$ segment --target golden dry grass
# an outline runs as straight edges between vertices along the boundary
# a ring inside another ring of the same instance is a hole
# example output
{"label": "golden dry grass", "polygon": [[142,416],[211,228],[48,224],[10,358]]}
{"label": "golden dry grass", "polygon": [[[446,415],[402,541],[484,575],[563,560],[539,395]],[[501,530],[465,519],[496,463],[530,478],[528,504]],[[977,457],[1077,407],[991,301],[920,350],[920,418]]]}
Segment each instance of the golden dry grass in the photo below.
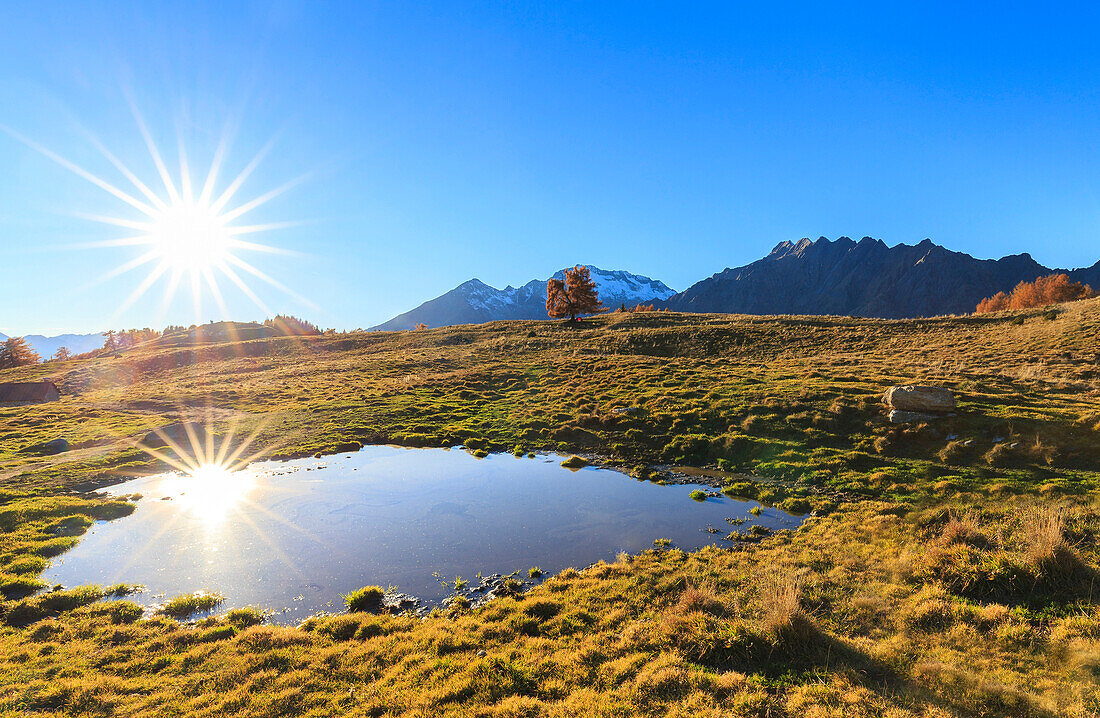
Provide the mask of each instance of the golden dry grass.
{"label": "golden dry grass", "polygon": [[[89,362],[68,362],[5,372],[3,378],[55,377],[67,395],[57,404],[0,412],[0,578],[12,590],[0,611],[0,715],[703,716],[1091,716],[1100,712],[1100,592],[1096,592],[1100,445],[1100,300],[1090,300],[1048,310],[900,322],[812,317],[735,317],[637,313],[606,316],[579,328],[525,321],[398,333],[258,341],[202,347],[148,347]],[[158,467],[125,443],[155,426],[206,415],[220,436],[261,426],[260,441],[284,455],[334,451],[377,440],[424,446],[463,443],[475,451],[549,449],[617,462],[643,477],[661,478],[661,463],[692,464],[749,472],[755,480],[731,479],[727,492],[820,511],[802,528],[738,547],[687,552],[663,548],[551,577],[530,593],[420,618],[360,613],[313,619],[300,629],[263,625],[257,611],[234,612],[186,626],[164,617],[142,618],[128,601],[101,602],[92,588],[50,598],[16,595],[33,584],[45,561],[77,542],[89,519],[123,515],[128,504],[64,493]],[[932,425],[889,426],[878,397],[890,383],[944,383],[961,399],[958,415]],[[44,458],[32,447],[58,435],[77,437],[78,451]]]}

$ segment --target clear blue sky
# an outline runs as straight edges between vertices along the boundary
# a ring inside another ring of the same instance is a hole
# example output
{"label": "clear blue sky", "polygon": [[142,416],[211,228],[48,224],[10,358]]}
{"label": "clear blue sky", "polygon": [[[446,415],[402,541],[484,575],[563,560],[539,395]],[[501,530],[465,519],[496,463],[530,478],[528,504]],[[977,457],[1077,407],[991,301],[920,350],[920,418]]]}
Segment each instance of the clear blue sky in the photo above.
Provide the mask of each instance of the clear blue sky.
{"label": "clear blue sky", "polygon": [[[307,224],[266,233],[255,240],[300,252],[300,256],[244,254],[257,267],[315,303],[314,307],[251,281],[270,309],[309,316],[322,325],[350,328],[378,323],[473,276],[496,286],[518,284],[580,261],[647,274],[680,289],[721,269],[754,261],[779,241],[807,236],[875,236],[891,244],[932,240],[985,258],[1026,251],[1048,266],[1082,266],[1100,260],[1100,71],[1099,18],[1094,5],[886,3],[808,5],[644,3],[122,3],[105,0],[85,3],[4,3],[0,8],[0,123],[122,187],[128,183],[80,132],[87,128],[152,187],[157,177],[126,101],[131,93],[175,174],[177,131],[185,138],[192,163],[204,170],[228,119],[240,120],[225,166],[228,178],[273,136],[276,144],[239,193],[248,200],[308,171],[309,179],[256,210],[249,221],[307,220]],[[86,250],[65,246],[117,236],[119,229],[87,221],[79,213],[134,217],[131,208],[6,134],[0,136],[0,331],[10,334],[193,322],[185,295],[160,317],[158,289],[113,320],[111,316],[145,275],[140,270],[88,288],[87,282],[136,256],[135,247]],[[236,319],[260,319],[263,312],[237,290],[226,290],[229,313]],[[221,314],[208,302],[206,320]]]}

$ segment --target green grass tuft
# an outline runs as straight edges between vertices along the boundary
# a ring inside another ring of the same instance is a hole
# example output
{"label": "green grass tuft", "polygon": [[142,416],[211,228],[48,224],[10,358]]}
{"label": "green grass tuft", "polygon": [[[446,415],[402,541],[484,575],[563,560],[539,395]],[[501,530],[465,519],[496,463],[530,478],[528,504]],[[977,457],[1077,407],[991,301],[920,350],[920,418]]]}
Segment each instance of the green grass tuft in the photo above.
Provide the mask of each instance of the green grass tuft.
{"label": "green grass tuft", "polygon": [[382,588],[375,585],[359,588],[343,596],[348,612],[378,612],[383,608],[384,602],[384,592]]}
{"label": "green grass tuft", "polygon": [[224,596],[218,593],[208,592],[199,592],[176,597],[165,603],[158,611],[162,615],[178,619],[190,617],[196,613],[211,611],[224,601]]}

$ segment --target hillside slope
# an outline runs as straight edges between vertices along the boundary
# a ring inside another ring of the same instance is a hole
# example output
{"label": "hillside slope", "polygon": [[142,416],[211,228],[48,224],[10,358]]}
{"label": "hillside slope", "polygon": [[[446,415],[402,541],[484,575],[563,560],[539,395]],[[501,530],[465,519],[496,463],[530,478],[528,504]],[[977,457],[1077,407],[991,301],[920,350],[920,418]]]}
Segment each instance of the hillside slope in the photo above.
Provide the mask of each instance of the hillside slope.
{"label": "hillside slope", "polygon": [[[52,377],[62,386],[61,402],[0,410],[0,710],[43,718],[63,715],[497,716],[756,718],[760,716],[1091,718],[1100,712],[1100,550],[1100,298],[1035,310],[920,320],[626,313],[572,323],[523,321],[400,332],[265,338],[199,346],[140,346],[112,356],[0,371],[0,381]],[[184,419],[209,422],[217,450],[257,431],[252,446],[281,456],[352,451],[362,443],[465,447],[474,450],[576,452],[613,462],[642,480],[676,481],[674,470],[704,467],[692,480],[808,516],[803,527],[691,553],[665,546],[558,573],[530,591],[497,598],[481,609],[456,603],[428,617],[361,612],[316,617],[295,628],[266,625],[261,611],[240,610],[187,623],[145,614],[129,600],[100,601],[103,589],[68,587],[35,595],[45,562],[70,548],[97,520],[120,519],[150,497],[109,500],[80,490],[162,467],[134,445],[150,428]],[[955,415],[916,424],[890,425],[881,400],[884,387],[910,381],[948,386],[960,401]],[[68,438],[73,450],[44,457],[43,441]]]}

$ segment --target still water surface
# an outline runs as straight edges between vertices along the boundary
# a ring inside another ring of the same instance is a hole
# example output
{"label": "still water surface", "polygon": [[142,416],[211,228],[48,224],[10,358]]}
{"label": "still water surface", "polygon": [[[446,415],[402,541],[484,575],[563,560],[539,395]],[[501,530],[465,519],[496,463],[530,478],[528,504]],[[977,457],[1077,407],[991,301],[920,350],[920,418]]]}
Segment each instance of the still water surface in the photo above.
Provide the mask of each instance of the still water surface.
{"label": "still water surface", "polygon": [[[364,585],[392,586],[432,604],[450,595],[439,579],[521,571],[537,566],[551,573],[652,547],[654,539],[665,538],[687,550],[718,542],[731,530],[746,531],[756,523],[774,529],[798,527],[800,519],[766,506],[758,517],[748,513],[758,503],[713,497],[701,502],[689,499],[693,485],[662,486],[635,480],[617,471],[590,467],[575,472],[561,467],[562,456],[519,458],[504,454],[478,459],[464,451],[371,446],[357,452],[316,459],[256,463],[241,472],[193,477],[170,473],[135,480],[109,488],[110,495],[143,494],[134,515],[95,524],[76,547],[55,560],[42,578],[54,585],[140,583],[147,589],[131,598],[148,606],[196,590],[218,591],[228,598],[219,610],[249,605],[275,611],[274,621],[291,624],[317,611],[342,611],[341,594]],[[725,519],[747,519],[737,526]]]}

